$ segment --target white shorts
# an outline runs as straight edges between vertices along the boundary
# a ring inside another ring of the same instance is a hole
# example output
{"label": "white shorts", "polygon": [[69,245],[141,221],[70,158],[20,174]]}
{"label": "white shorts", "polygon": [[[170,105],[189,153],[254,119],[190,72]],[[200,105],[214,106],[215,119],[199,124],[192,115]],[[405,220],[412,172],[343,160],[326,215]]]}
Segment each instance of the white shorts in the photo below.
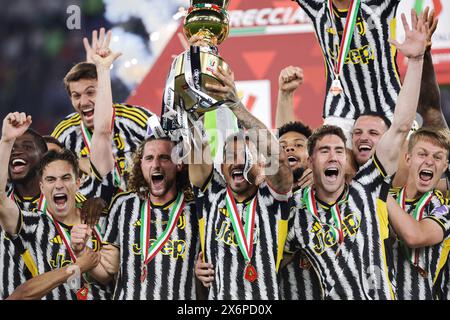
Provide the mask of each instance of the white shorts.
{"label": "white shorts", "polygon": [[330,116],[326,118],[325,117],[323,125],[333,125],[341,128],[343,131],[346,138],[347,139],[346,144],[347,149],[352,149],[352,131],[354,126],[355,120],[353,119],[343,118],[334,116]]}

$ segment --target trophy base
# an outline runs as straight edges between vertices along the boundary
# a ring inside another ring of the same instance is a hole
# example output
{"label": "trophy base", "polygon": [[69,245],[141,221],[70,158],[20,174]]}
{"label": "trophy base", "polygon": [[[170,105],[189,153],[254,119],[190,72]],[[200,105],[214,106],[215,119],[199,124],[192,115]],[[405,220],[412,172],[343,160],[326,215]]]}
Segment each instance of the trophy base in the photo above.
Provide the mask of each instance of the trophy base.
{"label": "trophy base", "polygon": [[[184,73],[185,66],[184,55],[182,54],[176,58],[177,60],[175,82],[175,91],[179,98],[183,100],[185,110],[189,112],[195,112],[200,114],[213,110],[217,108],[204,108],[196,103],[198,102],[190,95],[189,88],[185,78],[185,71]],[[219,66],[228,73],[229,69],[229,66],[221,57],[212,53],[201,51],[200,54],[201,78],[201,91],[206,92],[208,91],[205,86],[206,83],[214,85],[224,85],[219,79],[214,76],[213,72],[217,72]],[[223,98],[213,94],[208,94],[213,98],[219,101]]]}

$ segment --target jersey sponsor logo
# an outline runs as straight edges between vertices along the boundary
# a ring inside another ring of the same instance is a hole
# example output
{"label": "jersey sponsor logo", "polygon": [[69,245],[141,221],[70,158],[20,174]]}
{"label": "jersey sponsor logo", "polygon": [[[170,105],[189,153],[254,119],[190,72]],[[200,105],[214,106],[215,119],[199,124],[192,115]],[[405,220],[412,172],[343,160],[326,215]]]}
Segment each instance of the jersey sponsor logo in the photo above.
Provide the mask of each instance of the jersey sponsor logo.
{"label": "jersey sponsor logo", "polygon": [[[168,240],[160,251],[161,254],[168,256],[172,256],[173,259],[177,259],[181,257],[183,259],[185,258],[186,250],[186,240]],[[184,209],[178,220],[177,227],[179,230],[183,230],[186,228],[187,220],[186,213]],[[134,255],[141,255],[141,248],[139,243],[132,244],[132,251]],[[151,220],[151,224],[166,226],[169,221],[159,219]],[[140,233],[141,220],[139,219],[132,225],[136,228],[140,228],[139,229],[138,233]],[[150,248],[156,240],[157,239],[150,239]]]}
{"label": "jersey sponsor logo", "polygon": [[[333,232],[329,226],[320,224],[315,220],[314,223],[310,231],[310,233],[314,235],[313,238],[313,249],[317,254],[321,255],[329,248],[333,247],[337,243],[337,239],[333,236]],[[350,213],[343,218],[342,225],[343,230],[344,234],[344,238],[348,236],[352,237],[355,236],[360,226],[360,217],[354,213]]]}
{"label": "jersey sponsor logo", "polygon": [[[171,256],[171,258],[176,259],[180,259],[178,258],[185,259],[187,245],[185,240],[177,239],[179,240],[168,240],[160,251],[161,254],[167,256]],[[141,248],[139,243],[136,243],[132,245],[132,251],[134,255],[141,255]],[[157,239],[150,239],[150,247],[154,244]]]}

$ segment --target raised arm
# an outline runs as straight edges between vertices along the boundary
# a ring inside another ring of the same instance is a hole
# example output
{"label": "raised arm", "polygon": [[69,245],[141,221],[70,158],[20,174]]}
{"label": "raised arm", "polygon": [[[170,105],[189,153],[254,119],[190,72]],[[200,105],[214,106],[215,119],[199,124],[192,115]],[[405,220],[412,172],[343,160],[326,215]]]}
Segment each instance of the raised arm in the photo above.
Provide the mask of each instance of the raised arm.
{"label": "raised arm", "polygon": [[[96,65],[98,82],[97,86],[96,104],[94,116],[94,130],[92,138],[92,143],[90,153],[90,159],[93,164],[102,177],[108,174],[114,167],[114,161],[112,146],[112,140],[113,106],[110,73],[111,65],[122,53],[113,53],[109,48],[111,37],[111,30],[105,36],[105,29],[101,28],[99,39],[93,38],[92,43],[92,47],[90,51],[91,57],[91,61]],[[86,38],[84,39],[85,45],[89,45]]]}
{"label": "raised arm", "polygon": [[418,103],[423,65],[423,60],[426,44],[427,27],[421,14],[418,20],[412,10],[411,16],[412,24],[412,29],[410,29],[405,15],[402,13],[402,20],[406,36],[405,42],[401,44],[395,40],[390,40],[408,59],[408,65],[402,88],[399,95],[395,109],[393,122],[391,126],[381,139],[376,149],[377,155],[388,175],[393,174],[397,169],[398,160],[402,144],[403,144],[415,118]]}
{"label": "raised arm", "polygon": [[413,248],[418,248],[437,244],[443,241],[444,235],[442,227],[433,219],[426,219],[418,221],[404,211],[393,198],[389,195],[387,200],[389,220],[390,223],[401,240],[403,240],[408,247]]}
{"label": "raised arm", "polygon": [[11,235],[15,235],[18,231],[19,217],[20,213],[19,209],[13,200],[8,197],[5,190],[8,178],[8,174],[9,162],[14,143],[17,138],[24,134],[31,124],[32,122],[31,116],[28,116],[24,113],[15,112],[7,115],[4,119],[2,129],[2,136],[0,140],[0,222],[0,227],[6,232]]}
{"label": "raised arm", "polygon": [[198,144],[202,146],[201,150],[196,150],[192,142],[191,146],[190,161],[188,167],[189,179],[192,184],[198,188],[202,188],[211,174],[213,169],[213,162],[211,158],[211,155],[209,143],[207,141],[202,143],[202,138],[198,136],[194,129],[193,131],[194,138]]}
{"label": "raised arm", "polygon": [[[258,149],[257,151],[264,156],[266,161],[265,176],[271,186],[277,191],[282,193],[286,193],[290,191],[292,187],[292,173],[287,158],[286,154],[279,144],[278,140],[273,134],[270,129],[265,126],[260,120],[251,114],[241,102],[238,97],[234,81],[234,76],[232,72],[227,72],[219,67],[217,72],[213,73],[222,81],[223,85],[211,85],[207,84],[207,89],[216,94],[222,95],[224,99],[233,101],[235,103],[230,108],[244,127],[248,130],[252,130],[259,139],[266,140],[261,144],[269,147],[264,150]],[[261,141],[253,141],[257,147],[262,142]],[[254,137],[251,133],[250,138]]]}
{"label": "raised arm", "polygon": [[423,127],[444,128],[448,128],[448,127],[441,109],[440,94],[439,86],[437,81],[432,59],[431,50],[432,40],[432,36],[437,26],[438,20],[433,9],[429,14],[429,7],[427,7],[424,12],[424,19],[429,28],[427,36],[427,48],[425,52],[422,79],[419,102],[417,111],[423,118]]}
{"label": "raised arm", "polygon": [[37,276],[27,281],[15,289],[13,293],[6,300],[36,300],[41,299],[57,287],[67,282],[70,278],[76,274],[75,268],[79,268],[79,273],[82,274],[97,266],[100,260],[99,254],[87,249],[84,254],[79,257],[74,265],[56,269]]}
{"label": "raised arm", "polygon": [[278,83],[279,87],[278,94],[276,116],[276,125],[278,129],[285,124],[297,120],[294,111],[294,96],[295,92],[303,82],[303,70],[298,67],[290,66],[283,69],[280,73]]}

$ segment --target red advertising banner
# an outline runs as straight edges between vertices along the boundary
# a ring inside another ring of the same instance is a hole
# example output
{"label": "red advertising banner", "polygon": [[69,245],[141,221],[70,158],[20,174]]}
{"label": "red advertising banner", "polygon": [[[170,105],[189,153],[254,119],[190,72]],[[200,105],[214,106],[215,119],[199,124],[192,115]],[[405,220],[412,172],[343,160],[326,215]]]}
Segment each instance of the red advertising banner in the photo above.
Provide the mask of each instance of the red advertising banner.
{"label": "red advertising banner", "polygon": [[[325,75],[324,60],[314,33],[313,27],[303,10],[294,2],[286,0],[262,0],[254,1],[232,0],[229,9],[231,30],[230,35],[219,47],[219,53],[234,71],[238,89],[247,107],[264,122],[271,126],[275,125],[275,111],[278,88],[278,77],[281,70],[288,65],[300,66],[304,71],[305,81],[296,94],[295,107],[296,116],[314,128],[322,123],[321,117],[325,92]],[[158,58],[144,80],[130,96],[128,103],[145,106],[156,113],[160,114],[162,97],[167,75],[173,58],[185,50],[186,41],[180,26]],[[440,83],[450,83],[450,5],[441,0],[426,0],[421,4],[434,6],[440,19],[440,23],[434,37],[433,54],[436,70]],[[399,11],[404,12],[415,6],[417,1],[413,0],[403,0]],[[400,58],[400,67],[404,59]],[[402,33],[398,32],[399,39]]]}

